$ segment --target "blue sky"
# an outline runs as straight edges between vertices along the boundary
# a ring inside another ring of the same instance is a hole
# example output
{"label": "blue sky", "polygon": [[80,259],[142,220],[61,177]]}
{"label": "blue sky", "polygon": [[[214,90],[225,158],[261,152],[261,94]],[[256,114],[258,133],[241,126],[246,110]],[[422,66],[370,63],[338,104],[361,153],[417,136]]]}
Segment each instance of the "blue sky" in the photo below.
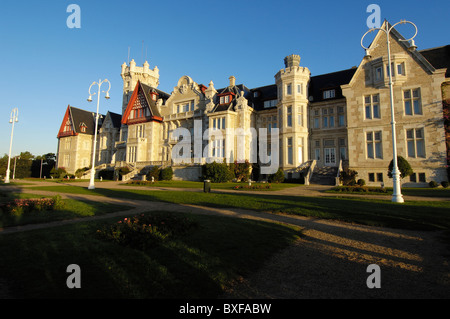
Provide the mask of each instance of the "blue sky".
{"label": "blue sky", "polygon": [[[415,40],[419,50],[450,44],[448,21],[449,0],[417,1],[305,1],[300,0],[178,1],[129,0],[125,1],[73,0],[10,1],[2,0],[0,12],[1,69],[0,84],[0,156],[8,153],[11,130],[9,115],[14,107],[19,108],[19,122],[15,125],[12,156],[28,150],[35,155],[56,152],[58,131],[68,104],[95,112],[96,103],[87,103],[88,89],[92,82],[107,78],[111,83],[110,100],[101,99],[100,112],[121,112],[122,91],[121,64],[128,60],[128,51],[139,67],[147,59],[152,69],[156,64],[160,71],[160,89],[170,93],[181,76],[188,75],[195,81],[206,85],[212,80],[217,88],[228,86],[228,76],[234,75],[238,84],[242,83],[251,88],[273,84],[275,75],[283,66],[284,57],[291,54],[300,54],[302,66],[308,67],[313,75],[333,72],[359,65],[364,53],[359,40],[368,29],[366,22],[369,15],[365,10],[370,3],[381,7],[381,18],[393,23],[405,19],[414,22],[420,30]],[[65,22],[70,14],[65,10],[72,3],[81,7],[81,29],[69,29]],[[412,34],[412,27],[407,25],[397,28],[405,37]]]}

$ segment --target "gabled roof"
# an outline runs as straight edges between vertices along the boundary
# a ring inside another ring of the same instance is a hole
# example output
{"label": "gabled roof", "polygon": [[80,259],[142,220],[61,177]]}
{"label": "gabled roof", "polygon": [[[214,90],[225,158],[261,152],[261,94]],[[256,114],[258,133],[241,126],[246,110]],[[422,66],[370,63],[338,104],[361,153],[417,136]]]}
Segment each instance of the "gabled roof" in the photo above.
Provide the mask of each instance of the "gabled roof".
{"label": "gabled roof", "polygon": [[[96,113],[91,112],[80,109],[69,105],[66,110],[66,112],[61,125],[60,130],[58,134],[58,138],[66,136],[75,136],[81,133],[81,134],[94,135],[95,131],[95,119]],[[64,128],[66,123],[69,118],[72,125],[72,132],[64,132]],[[83,133],[81,130],[81,126],[85,126],[86,129]],[[99,120],[98,127],[99,129],[101,125],[101,120]],[[103,115],[99,114],[99,117],[104,117]]]}
{"label": "gabled roof", "polygon": [[163,119],[157,107],[157,101],[153,100],[152,97],[153,94],[157,94],[157,99],[161,98],[163,100],[163,104],[171,95],[157,89],[144,84],[138,81],[125,111],[121,120],[121,124],[129,124],[129,117],[134,105],[138,98],[146,105],[142,106],[150,111],[150,116],[144,118],[141,122],[156,121],[162,121]]}

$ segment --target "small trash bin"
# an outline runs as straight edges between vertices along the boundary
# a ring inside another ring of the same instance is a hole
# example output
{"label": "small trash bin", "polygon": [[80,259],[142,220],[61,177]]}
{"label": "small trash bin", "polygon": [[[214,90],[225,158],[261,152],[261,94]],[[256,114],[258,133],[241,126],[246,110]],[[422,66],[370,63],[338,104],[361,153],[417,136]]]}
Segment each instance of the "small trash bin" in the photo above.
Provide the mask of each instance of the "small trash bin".
{"label": "small trash bin", "polygon": [[211,185],[210,180],[204,180],[204,191],[205,193],[209,193],[211,189]]}

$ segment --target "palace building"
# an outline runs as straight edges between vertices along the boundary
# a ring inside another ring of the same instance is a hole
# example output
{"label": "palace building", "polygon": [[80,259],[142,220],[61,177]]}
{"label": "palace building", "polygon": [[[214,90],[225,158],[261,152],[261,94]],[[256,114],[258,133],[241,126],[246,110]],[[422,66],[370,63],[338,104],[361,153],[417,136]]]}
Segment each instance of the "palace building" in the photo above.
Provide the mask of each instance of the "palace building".
{"label": "palace building", "polygon": [[[258,150],[263,146],[272,162],[284,170],[287,178],[303,178],[306,183],[325,183],[334,184],[339,173],[345,166],[358,172],[358,178],[364,179],[368,185],[393,185],[388,175],[388,167],[393,153],[388,61],[385,34],[379,32],[359,66],[337,72],[313,76],[307,67],[301,66],[299,55],[289,55],[284,60],[284,67],[274,75],[274,82],[262,87],[250,88],[242,84],[237,84],[234,76],[229,76],[229,86],[216,89],[212,80],[206,85],[197,83],[188,76],[181,77],[170,94],[159,90],[159,69],[155,66],[152,70],[146,61],[141,68],[133,61],[122,65],[123,92],[122,115],[111,112],[101,116],[98,129],[95,167],[97,171],[127,166],[132,171],[125,178],[132,178],[143,174],[152,166],[172,166],[175,179],[198,180],[201,174],[201,165],[206,162],[259,161]],[[407,159],[414,171],[413,175],[401,181],[403,185],[420,186],[431,181],[448,181],[449,134],[444,114],[450,101],[450,45],[419,51],[413,49],[395,29],[390,35],[392,72],[396,128],[397,154]],[[58,135],[57,161],[59,167],[63,167],[70,173],[91,165],[95,123],[95,114],[68,105]],[[259,133],[261,128],[267,129],[267,141]],[[190,148],[180,148],[181,143]]]}

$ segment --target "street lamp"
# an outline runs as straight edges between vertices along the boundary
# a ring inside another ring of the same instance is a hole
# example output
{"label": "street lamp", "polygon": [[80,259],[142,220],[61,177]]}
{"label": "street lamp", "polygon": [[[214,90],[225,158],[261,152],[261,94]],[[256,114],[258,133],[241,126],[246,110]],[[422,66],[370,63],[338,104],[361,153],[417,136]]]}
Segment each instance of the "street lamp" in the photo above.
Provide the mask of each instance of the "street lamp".
{"label": "street lamp", "polygon": [[[94,139],[93,151],[92,158],[92,165],[91,170],[90,183],[88,187],[88,189],[95,189],[94,181],[95,175],[95,161],[96,147],[97,135],[98,125],[99,113],[100,93],[101,93],[100,89],[102,84],[104,83],[108,83],[109,87],[107,91],[101,91],[105,93],[106,93],[105,98],[108,99],[110,98],[109,93],[111,86],[110,82],[106,79],[102,81],[100,79],[99,82],[93,82],[89,88],[89,97],[87,100],[88,102],[92,102],[92,95],[98,94],[97,95],[97,108],[95,124]],[[98,93],[91,93],[91,89],[93,85],[98,85]]]}
{"label": "street lamp", "polygon": [[6,176],[4,183],[10,183],[10,166],[11,156],[12,146],[14,127],[14,123],[17,122],[18,122],[18,108],[14,108],[11,112],[9,123],[12,123],[12,126],[10,144],[8,162]]}
{"label": "street lamp", "polygon": [[385,33],[387,40],[387,50],[388,58],[389,78],[390,99],[391,115],[392,136],[393,150],[393,168],[392,172],[393,180],[393,190],[392,201],[394,202],[403,203],[404,201],[403,197],[401,193],[400,180],[400,173],[398,169],[397,156],[396,129],[395,127],[394,102],[392,76],[391,62],[390,43],[389,35],[396,25],[401,24],[405,24],[407,23],[413,25],[415,29],[415,34],[409,39],[399,39],[399,41],[410,42],[409,51],[413,51],[417,48],[415,44],[413,39],[417,34],[418,30],[416,25],[410,21],[402,20],[389,28],[388,22],[386,25],[386,29],[380,28],[372,28],[364,34],[361,40],[361,45],[366,51],[365,58],[370,59],[371,57],[368,48],[363,45],[363,40],[366,35],[372,32],[377,30],[382,31]]}

